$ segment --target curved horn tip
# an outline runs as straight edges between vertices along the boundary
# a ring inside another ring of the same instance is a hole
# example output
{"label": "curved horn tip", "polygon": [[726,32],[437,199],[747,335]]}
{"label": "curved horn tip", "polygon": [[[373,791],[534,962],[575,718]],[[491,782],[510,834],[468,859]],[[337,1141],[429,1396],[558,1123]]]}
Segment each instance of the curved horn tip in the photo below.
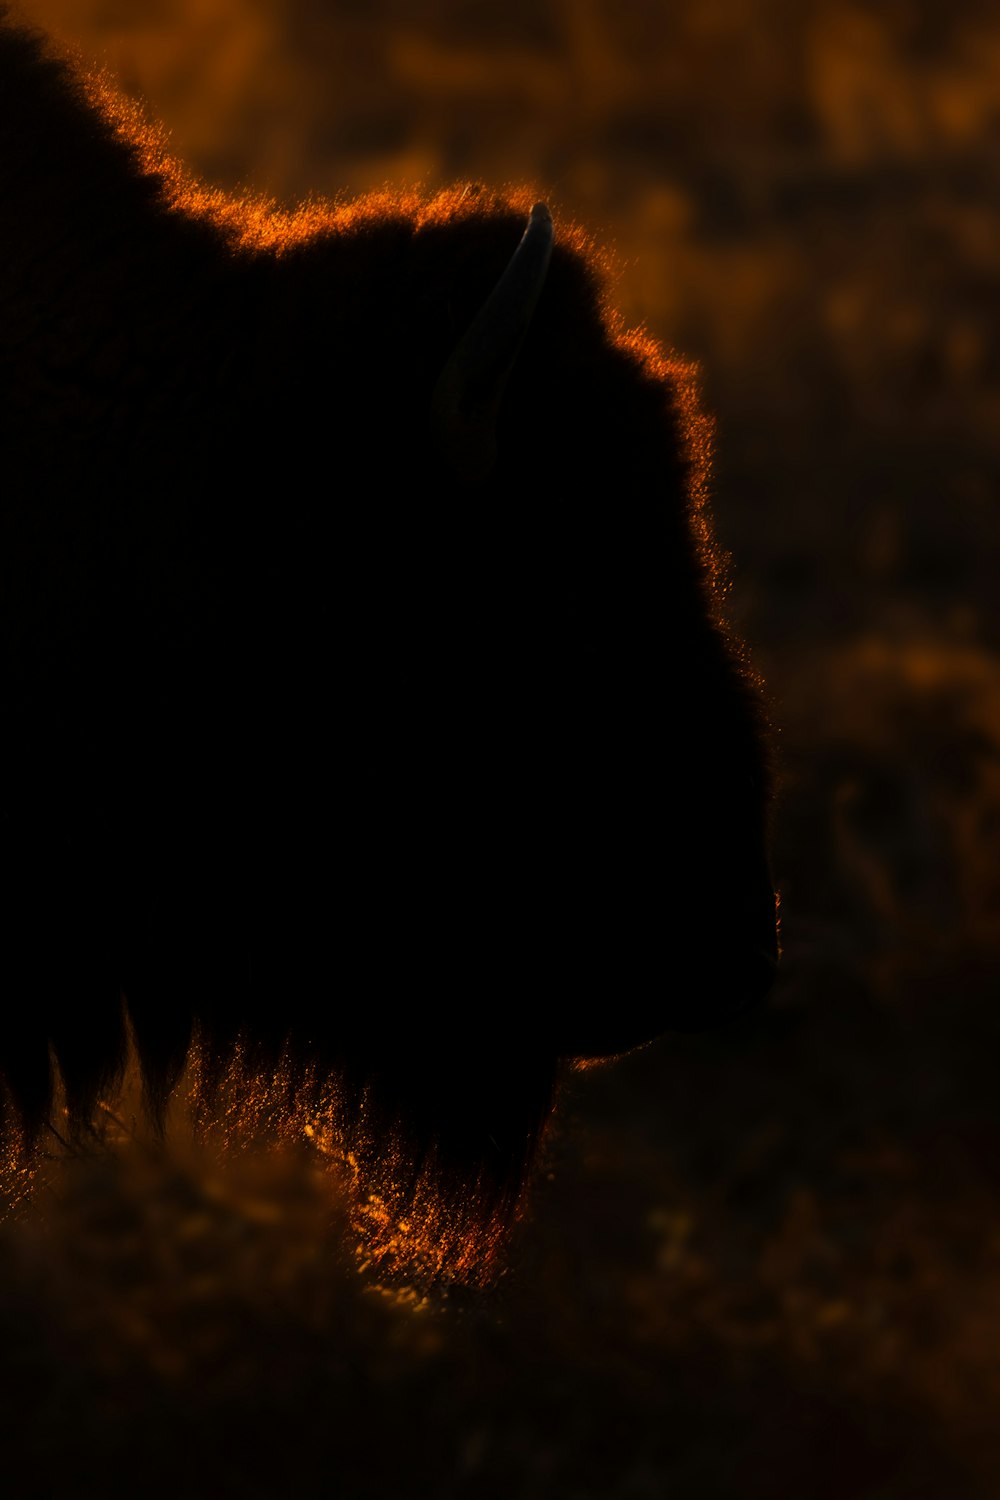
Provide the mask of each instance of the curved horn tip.
{"label": "curved horn tip", "polygon": [[554,243],[554,231],[549,207],[540,201],[533,206],[520,241],[498,282],[449,359],[435,386],[430,405],[430,423],[437,433],[440,449],[451,456],[452,466],[462,478],[482,482],[496,467],[496,420],[502,396],[544,285]]}

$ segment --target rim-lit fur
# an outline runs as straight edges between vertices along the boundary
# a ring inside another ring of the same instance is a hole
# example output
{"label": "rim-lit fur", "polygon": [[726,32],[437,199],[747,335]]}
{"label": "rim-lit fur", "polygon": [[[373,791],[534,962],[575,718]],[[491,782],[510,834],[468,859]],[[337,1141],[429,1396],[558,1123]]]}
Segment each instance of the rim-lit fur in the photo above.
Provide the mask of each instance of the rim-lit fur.
{"label": "rim-lit fur", "polygon": [[197,1032],[209,1090],[238,1054],[253,1076],[283,1077],[293,1098],[336,1084],[338,1141],[375,1167],[391,1134],[401,1203],[423,1172],[485,1222],[509,1224],[552,1098],[557,1053],[614,1051],[674,1026],[702,1026],[736,1012],[765,989],[775,929],[763,834],[768,793],[756,683],[721,615],[722,582],[705,504],[709,435],[688,368],[618,322],[605,302],[605,268],[582,232],[559,219],[549,274],[499,411],[496,476],[471,498],[429,433],[429,403],[442,370],[508,263],[536,194],[459,188],[429,198],[403,193],[290,211],[205,189],[170,158],[162,134],[100,77],[85,77],[0,18],[1,461],[3,1018],[0,1053],[10,1128],[36,1140],[53,1108],[53,1065],[62,1077],[70,1125],[79,1130],[120,1075],[131,1025],[152,1115],[160,1117]]}

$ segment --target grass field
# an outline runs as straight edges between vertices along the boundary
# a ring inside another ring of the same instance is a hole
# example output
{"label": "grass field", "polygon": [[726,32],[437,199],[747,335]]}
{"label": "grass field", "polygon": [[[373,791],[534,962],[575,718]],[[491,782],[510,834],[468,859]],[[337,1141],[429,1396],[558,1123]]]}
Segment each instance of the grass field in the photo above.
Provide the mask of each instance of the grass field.
{"label": "grass field", "polygon": [[522,1500],[772,1500],[993,1500],[1000,1491],[1000,1100],[996,1079],[1000,977],[1000,274],[1000,15],[980,0],[795,5],[789,0],[542,0],[461,6],[457,0],[158,0],[24,0],[22,11],[105,61],[169,123],[176,148],[212,179],[290,198],[391,184],[528,180],[615,253],[622,312],[698,362],[717,430],[715,503],[719,535],[734,557],[733,612],[769,684],[781,785],[774,833],[785,953],[779,985],[767,1009],[718,1034],[665,1039],[611,1067],[571,1075],[509,1271],[494,1292],[428,1304],[378,1291],[359,1277],[335,1184],[307,1155],[219,1162],[177,1130],[166,1156],[133,1148],[69,1161],[30,1208],[0,1225],[0,1439],[13,1500],[57,1494],[421,1496]]}

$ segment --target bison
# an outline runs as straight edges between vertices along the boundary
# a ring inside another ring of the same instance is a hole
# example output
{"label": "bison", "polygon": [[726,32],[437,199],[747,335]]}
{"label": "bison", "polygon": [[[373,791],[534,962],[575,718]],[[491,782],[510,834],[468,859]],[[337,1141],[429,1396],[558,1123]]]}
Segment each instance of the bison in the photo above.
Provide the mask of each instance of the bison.
{"label": "bison", "polygon": [[700,1029],[736,1015],[767,991],[777,958],[774,896],[765,842],[769,789],[760,686],[721,610],[725,580],[706,505],[709,434],[689,368],[622,324],[607,303],[605,262],[586,236],[519,192],[466,187],[282,208],[196,182],[138,107],[0,13],[0,606],[2,610],[2,1121],[8,1152],[30,1157],[46,1127],[85,1133],[133,1054],[156,1122],[193,1055],[203,1110],[255,1097],[352,1166],[388,1247],[417,1204],[441,1274],[478,1273],[505,1238],[552,1098],[559,1059],[613,1055],[673,1028]]}

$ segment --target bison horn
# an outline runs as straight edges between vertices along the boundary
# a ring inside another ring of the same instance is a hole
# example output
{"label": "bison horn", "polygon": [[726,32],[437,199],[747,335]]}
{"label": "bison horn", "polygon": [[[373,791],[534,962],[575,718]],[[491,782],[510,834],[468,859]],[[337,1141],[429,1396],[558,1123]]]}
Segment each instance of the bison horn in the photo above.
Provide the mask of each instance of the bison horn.
{"label": "bison horn", "polygon": [[488,481],[496,466],[496,426],[501,399],[545,282],[554,240],[553,222],[546,204],[536,203],[532,209],[525,232],[503,274],[451,356],[436,384],[431,403],[431,423],[443,453],[461,478],[473,486]]}

